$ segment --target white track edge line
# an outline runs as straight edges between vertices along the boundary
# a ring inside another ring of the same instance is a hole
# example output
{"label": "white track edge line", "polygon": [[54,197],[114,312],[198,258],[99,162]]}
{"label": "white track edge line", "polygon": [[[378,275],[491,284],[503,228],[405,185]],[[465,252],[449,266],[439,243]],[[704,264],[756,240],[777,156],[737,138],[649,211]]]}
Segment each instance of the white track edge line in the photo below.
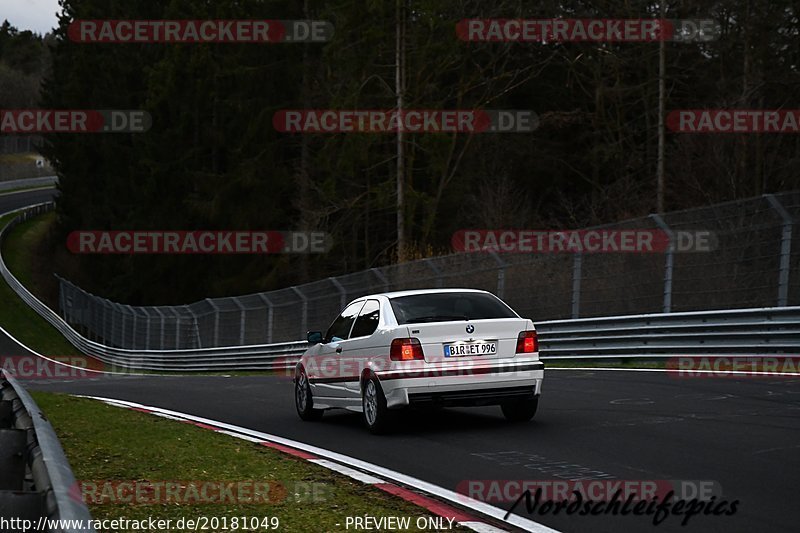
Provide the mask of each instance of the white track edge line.
{"label": "white track edge line", "polygon": [[384,483],[384,480],[378,478],[327,459],[310,459],[309,462],[320,465],[366,484],[375,484]]}
{"label": "white track edge line", "polygon": [[107,403],[159,412],[214,426],[287,446],[369,472],[381,477],[415,488],[461,507],[465,507],[499,521],[524,529],[533,533],[560,533],[559,531],[529,519],[511,514],[508,519],[504,519],[506,511],[502,509],[417,478],[365,461],[309,444],[231,424],[185,413],[112,398],[82,395],[80,397],[102,401]]}
{"label": "white track edge line", "polygon": [[[365,484],[384,484],[388,482],[365,473],[326,459],[307,459],[307,461],[349,477]],[[470,529],[478,533],[508,533],[506,530],[500,529],[487,523],[474,520],[466,520],[468,521],[456,522],[457,525]],[[258,444],[266,442],[262,439],[226,430],[220,430],[218,429],[214,432]],[[185,422],[191,422],[191,420],[150,410],[148,414],[176,421]],[[126,408],[130,407],[118,400],[102,399],[101,401],[108,405],[120,408]],[[97,398],[89,396],[75,395],[84,398],[97,400]]]}

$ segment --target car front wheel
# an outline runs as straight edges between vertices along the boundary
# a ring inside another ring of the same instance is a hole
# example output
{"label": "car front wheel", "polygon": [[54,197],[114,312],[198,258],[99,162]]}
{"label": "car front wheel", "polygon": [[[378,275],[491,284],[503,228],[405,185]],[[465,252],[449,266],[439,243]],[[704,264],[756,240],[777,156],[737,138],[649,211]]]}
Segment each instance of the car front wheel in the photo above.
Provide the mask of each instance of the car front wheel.
{"label": "car front wheel", "polygon": [[363,419],[365,424],[371,433],[376,434],[380,434],[385,432],[387,427],[387,419],[389,415],[386,400],[379,382],[376,377],[372,376],[363,386],[362,397]]}
{"label": "car front wheel", "polygon": [[295,382],[295,401],[298,414],[302,420],[307,421],[318,420],[322,417],[324,410],[313,408],[313,400],[307,375],[302,368],[298,373]]}
{"label": "car front wheel", "polygon": [[519,400],[501,404],[501,408],[504,415],[507,420],[513,422],[526,422],[530,420],[535,416],[538,407],[539,395],[531,399]]}

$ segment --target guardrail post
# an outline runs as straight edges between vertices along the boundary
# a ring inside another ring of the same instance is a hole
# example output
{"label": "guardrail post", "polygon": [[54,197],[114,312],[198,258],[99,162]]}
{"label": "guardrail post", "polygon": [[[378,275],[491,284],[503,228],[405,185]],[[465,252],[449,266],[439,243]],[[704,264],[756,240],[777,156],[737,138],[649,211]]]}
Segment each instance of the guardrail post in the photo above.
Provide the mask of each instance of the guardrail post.
{"label": "guardrail post", "polygon": [[307,333],[308,329],[307,318],[308,320],[308,299],[297,286],[292,286],[291,289],[301,298],[302,302],[302,308],[301,331],[301,339],[305,337]]}
{"label": "guardrail post", "polygon": [[219,337],[220,315],[220,310],[218,306],[210,299],[205,300],[214,310],[215,315],[214,322],[214,327],[213,346],[218,348],[219,344]]}
{"label": "guardrail post", "polygon": [[[185,305],[182,307],[186,313],[192,317],[192,326],[194,330],[194,335],[197,341],[197,347],[202,349],[202,337],[199,330],[198,321],[198,317],[196,313],[192,309],[189,305]],[[191,342],[189,342],[187,346],[191,347]]]}
{"label": "guardrail post", "polygon": [[240,326],[239,343],[241,346],[245,345],[245,328],[246,314],[246,310],[245,306],[241,303],[237,297],[233,297],[233,302],[236,304],[240,311]]}
{"label": "guardrail post", "polygon": [[773,194],[767,194],[765,197],[771,205],[779,214],[783,220],[781,242],[781,254],[778,281],[778,292],[777,307],[784,307],[788,305],[789,278],[790,274],[791,244],[793,226],[794,220],[790,214]]}
{"label": "guardrail post", "polygon": [[377,268],[372,267],[370,270],[381,282],[383,285],[383,291],[388,293],[389,288],[389,284],[388,280],[384,274]]}
{"label": "guardrail post", "polygon": [[72,308],[73,296],[69,295],[65,297],[65,307],[64,311],[65,317],[65,321],[69,324],[73,324],[72,315]]}
{"label": "guardrail post", "polygon": [[328,278],[337,289],[340,295],[340,309],[344,309],[347,302],[347,293],[342,285],[337,279],[333,277]]}
{"label": "guardrail post", "polygon": [[66,321],[65,293],[63,281],[59,277],[59,305],[62,316]]}
{"label": "guardrail post", "polygon": [[144,350],[150,350],[151,332],[151,316],[149,311],[144,307],[140,308],[145,315],[145,337]]}
{"label": "guardrail post", "polygon": [[265,293],[259,293],[259,297],[264,301],[267,307],[267,338],[266,343],[268,344],[272,343],[273,335],[273,305],[270,299],[266,295]]}
{"label": "guardrail post", "polygon": [[505,282],[506,269],[508,265],[505,261],[504,262],[496,252],[492,250],[489,252],[491,256],[496,262],[498,267],[497,276],[497,289],[496,294],[500,299],[504,298]]}
{"label": "guardrail post", "polygon": [[669,240],[669,244],[665,256],[664,286],[663,293],[663,312],[667,313],[671,312],[672,300],[673,271],[674,263],[674,233],[659,214],[651,214],[650,216],[655,222],[667,235]]}
{"label": "guardrail post", "polygon": [[99,336],[98,331],[99,331],[98,322],[99,322],[98,315],[98,305],[96,297],[92,297],[88,300],[91,310],[91,325],[88,329],[87,333],[91,341],[92,340],[97,341]]}
{"label": "guardrail post", "polygon": [[176,350],[180,349],[180,326],[181,318],[180,314],[175,307],[170,307],[175,317],[175,348]]}
{"label": "guardrail post", "polygon": [[[107,345],[109,344],[108,339],[109,339],[108,335],[107,326],[106,314],[107,304],[109,304],[108,300],[104,299],[102,301],[102,307],[103,311],[101,321],[102,319],[102,332],[103,344]],[[113,314],[112,319],[113,321]],[[112,325],[113,328],[113,322]]]}
{"label": "guardrail post", "polygon": [[571,316],[574,319],[579,318],[580,310],[581,283],[582,279],[582,253],[575,253],[573,260],[572,285]]}
{"label": "guardrail post", "polygon": [[422,260],[434,274],[436,281],[436,287],[441,288],[443,284],[442,271],[432,262],[431,258],[426,258]]}

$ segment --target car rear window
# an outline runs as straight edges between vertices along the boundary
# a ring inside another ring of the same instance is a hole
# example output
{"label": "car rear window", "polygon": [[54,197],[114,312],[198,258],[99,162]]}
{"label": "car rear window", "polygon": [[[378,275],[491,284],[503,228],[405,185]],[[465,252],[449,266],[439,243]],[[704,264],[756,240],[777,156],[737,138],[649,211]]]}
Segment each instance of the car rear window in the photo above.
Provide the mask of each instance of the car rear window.
{"label": "car rear window", "polygon": [[485,293],[459,292],[449,292],[447,293],[436,293],[402,296],[391,298],[390,302],[399,324],[405,324],[444,321],[471,320],[503,318],[518,318],[517,314],[495,296]]}

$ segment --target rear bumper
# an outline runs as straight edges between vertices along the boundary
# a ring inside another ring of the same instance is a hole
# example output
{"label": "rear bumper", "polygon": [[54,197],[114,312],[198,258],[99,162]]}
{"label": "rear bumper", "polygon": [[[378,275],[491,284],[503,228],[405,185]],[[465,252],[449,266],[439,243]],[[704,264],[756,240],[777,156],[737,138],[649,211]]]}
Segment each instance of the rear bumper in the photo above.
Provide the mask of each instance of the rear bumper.
{"label": "rear bumper", "polygon": [[409,406],[441,406],[445,407],[466,406],[477,406],[496,405],[508,401],[531,399],[536,398],[536,386],[531,386],[517,387],[491,388],[484,389],[451,391],[427,392],[417,392],[409,394]]}
{"label": "rear bumper", "polygon": [[488,363],[480,366],[460,367],[451,366],[411,371],[391,371],[377,372],[377,376],[380,381],[389,407],[401,407],[411,405],[469,406],[496,405],[507,401],[531,398],[540,394],[544,375],[544,364],[540,361],[521,361]]}

